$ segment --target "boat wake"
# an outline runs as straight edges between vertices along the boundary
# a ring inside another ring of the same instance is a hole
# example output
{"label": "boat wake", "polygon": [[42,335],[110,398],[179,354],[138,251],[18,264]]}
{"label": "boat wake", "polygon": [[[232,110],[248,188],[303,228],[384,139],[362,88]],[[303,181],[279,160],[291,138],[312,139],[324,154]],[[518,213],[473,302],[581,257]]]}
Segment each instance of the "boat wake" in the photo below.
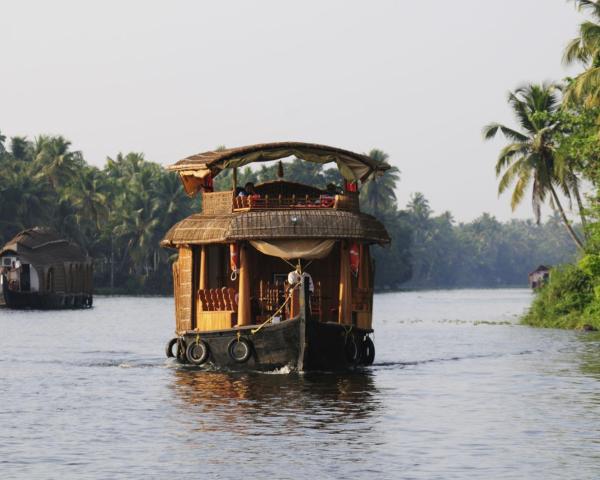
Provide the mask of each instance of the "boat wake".
{"label": "boat wake", "polygon": [[530,355],[537,352],[532,350],[523,350],[525,351],[497,353],[481,354],[476,354],[460,356],[443,357],[411,361],[391,361],[375,362],[371,368],[375,369],[379,368],[396,367],[402,367],[400,368],[436,363],[442,363],[483,358],[498,358],[508,356]]}

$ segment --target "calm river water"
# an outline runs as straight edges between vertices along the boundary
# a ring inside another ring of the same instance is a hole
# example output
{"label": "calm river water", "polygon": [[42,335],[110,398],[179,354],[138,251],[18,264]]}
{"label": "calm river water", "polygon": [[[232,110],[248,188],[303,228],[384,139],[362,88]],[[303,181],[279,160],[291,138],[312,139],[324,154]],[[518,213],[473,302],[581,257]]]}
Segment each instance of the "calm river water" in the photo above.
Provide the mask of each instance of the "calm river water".
{"label": "calm river water", "polygon": [[173,331],[173,302],[165,298],[97,298],[91,311],[41,312],[0,311],[0,478],[55,479],[177,478],[318,479],[600,479],[600,334],[532,329],[514,324],[532,299],[528,290],[456,290],[381,294],[376,297],[376,361],[374,367],[355,374],[262,374],[204,373],[178,367],[163,357],[164,344]]}

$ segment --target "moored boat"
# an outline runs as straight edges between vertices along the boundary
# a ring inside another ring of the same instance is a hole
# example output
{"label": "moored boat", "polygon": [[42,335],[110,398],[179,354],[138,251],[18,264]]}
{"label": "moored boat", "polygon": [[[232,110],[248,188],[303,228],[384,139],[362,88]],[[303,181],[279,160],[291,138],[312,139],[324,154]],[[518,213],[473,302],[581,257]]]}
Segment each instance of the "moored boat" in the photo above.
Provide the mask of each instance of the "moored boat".
{"label": "moored boat", "polygon": [[[372,321],[374,267],[370,254],[370,246],[390,243],[389,234],[377,219],[360,211],[358,187],[390,167],[366,156],[333,147],[295,142],[257,145],[203,153],[182,160],[169,168],[178,172],[187,194],[202,194],[202,211],[179,222],[168,231],[160,245],[178,250],[178,259],[173,266],[176,326],[176,335],[167,345],[167,356],[175,356],[183,363],[238,369],[270,370],[287,366],[295,370],[337,370],[372,364],[375,354]],[[276,160],[290,156],[314,163],[336,163],[345,182],[343,186],[330,185],[324,189],[285,180],[282,165],[278,180],[237,187],[237,168],[250,163]],[[213,179],[225,169],[233,169],[231,190],[213,191]]]}
{"label": "moored boat", "polygon": [[19,233],[0,249],[0,292],[5,306],[12,308],[59,309],[64,308],[88,308],[92,306],[93,285],[92,278],[92,261],[79,246],[62,238],[50,229],[36,227]]}

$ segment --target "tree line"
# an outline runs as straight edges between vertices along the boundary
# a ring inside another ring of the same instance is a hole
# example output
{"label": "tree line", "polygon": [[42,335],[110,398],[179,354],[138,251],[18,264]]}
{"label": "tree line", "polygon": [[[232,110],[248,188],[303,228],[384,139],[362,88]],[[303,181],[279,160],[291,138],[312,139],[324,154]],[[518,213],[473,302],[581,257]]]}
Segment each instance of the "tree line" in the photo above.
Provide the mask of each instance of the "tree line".
{"label": "tree line", "polygon": [[144,160],[143,154],[137,153],[120,154],[107,158],[105,167],[101,169],[87,164],[81,152],[73,151],[69,142],[61,136],[39,136],[32,141],[22,137],[14,137],[7,141],[6,137],[0,134],[0,242],[4,243],[19,231],[36,226],[49,227],[82,246],[94,260],[95,285],[101,290],[115,290],[133,293],[161,293],[169,291],[171,283],[170,252],[160,248],[159,243],[169,226],[197,209],[197,202],[186,196],[177,177],[158,164]]}
{"label": "tree line", "polygon": [[[170,226],[201,208],[200,200],[187,197],[176,175],[168,172],[160,165],[146,160],[141,153],[120,154],[107,158],[103,169],[88,165],[81,152],[72,150],[69,141],[60,136],[40,136],[32,140],[21,137],[7,138],[0,134],[0,243],[4,243],[21,230],[35,226],[48,226],[84,247],[94,259],[95,284],[98,290],[128,293],[169,293],[171,288],[171,263],[176,253],[159,247],[159,243]],[[384,222],[393,239],[391,247],[373,249],[377,267],[377,288],[524,285],[529,271],[540,263],[563,263],[570,260],[574,251],[555,217],[540,227],[529,221],[499,222],[487,213],[470,223],[456,223],[449,211],[435,216],[423,194],[414,194],[406,208],[398,208],[395,191],[401,176],[394,166],[386,174],[363,185],[360,192],[362,209],[376,216]],[[337,169],[295,159],[285,165],[285,179],[324,188],[328,183],[343,184]],[[277,165],[272,164],[253,169],[247,167],[238,171],[238,184],[257,183],[277,178]],[[232,188],[231,170],[216,177],[216,189]],[[375,149],[368,153],[375,161],[388,162],[386,152]]]}

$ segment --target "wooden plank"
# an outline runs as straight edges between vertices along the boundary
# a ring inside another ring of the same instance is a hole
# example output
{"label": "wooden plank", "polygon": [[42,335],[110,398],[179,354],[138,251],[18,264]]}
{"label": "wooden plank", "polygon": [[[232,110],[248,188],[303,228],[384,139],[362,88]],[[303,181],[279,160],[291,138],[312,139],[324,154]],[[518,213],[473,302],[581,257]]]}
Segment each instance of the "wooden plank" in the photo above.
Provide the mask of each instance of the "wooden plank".
{"label": "wooden plank", "polygon": [[197,330],[202,331],[208,331],[229,329],[233,327],[236,315],[234,311],[199,311],[197,314]]}

